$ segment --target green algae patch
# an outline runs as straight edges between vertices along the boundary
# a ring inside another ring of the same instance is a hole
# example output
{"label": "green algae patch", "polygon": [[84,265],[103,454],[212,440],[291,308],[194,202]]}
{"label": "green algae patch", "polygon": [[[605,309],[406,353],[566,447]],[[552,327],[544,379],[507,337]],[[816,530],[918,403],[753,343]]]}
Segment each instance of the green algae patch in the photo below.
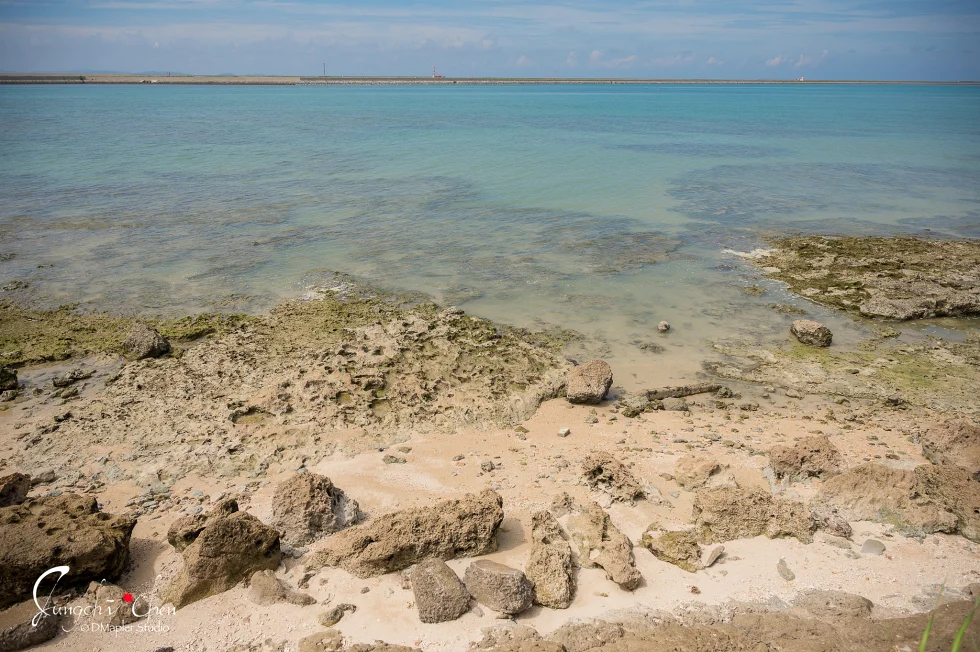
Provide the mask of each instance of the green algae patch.
{"label": "green algae patch", "polygon": [[[136,320],[132,317],[102,313],[88,314],[78,312],[75,306],[69,305],[50,310],[34,310],[7,302],[0,302],[0,354],[3,364],[16,367],[25,365],[64,360],[94,354],[121,353],[123,342]],[[189,342],[207,335],[223,334],[255,322],[257,318],[238,315],[205,314],[181,319],[146,319],[146,323],[156,328],[166,338],[175,342]]]}
{"label": "green algae patch", "polygon": [[824,349],[795,345],[788,348],[766,348],[738,342],[715,344],[714,348],[724,358],[704,363],[706,370],[719,377],[802,389],[809,393],[889,401],[898,406],[907,403],[943,411],[980,415],[980,405],[976,400],[976,387],[980,386],[980,337],[971,337],[962,342],[950,342],[939,339],[931,339],[913,344],[903,344],[891,339],[869,339],[854,351]]}
{"label": "green algae patch", "polygon": [[774,250],[754,259],[768,277],[785,282],[794,293],[826,306],[870,317],[901,320],[980,314],[980,240],[941,240],[912,237],[829,236],[793,236],[769,239]]}

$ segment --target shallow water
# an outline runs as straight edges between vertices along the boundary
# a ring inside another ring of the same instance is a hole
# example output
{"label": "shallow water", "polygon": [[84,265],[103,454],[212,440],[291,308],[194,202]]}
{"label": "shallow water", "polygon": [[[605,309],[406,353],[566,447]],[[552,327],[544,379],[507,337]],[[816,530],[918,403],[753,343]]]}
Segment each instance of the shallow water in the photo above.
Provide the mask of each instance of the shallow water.
{"label": "shallow water", "polygon": [[[778,231],[879,233],[924,231],[953,236],[980,237],[980,87],[671,85],[576,87],[322,87],[4,86],[0,94],[0,287],[24,280],[29,286],[4,293],[48,304],[76,302],[88,307],[160,314],[214,309],[260,311],[324,278],[320,270],[339,270],[390,287],[421,291],[477,314],[518,325],[559,324],[590,335],[587,353],[609,356],[627,387],[690,378],[712,339],[737,336],[783,339],[789,318],[768,308],[771,303],[792,303],[829,322],[845,345],[866,334],[863,327],[792,297],[725,250],[760,247],[760,235]],[[667,337],[655,333],[662,318],[676,327]],[[646,342],[666,347],[661,354],[638,348]],[[753,284],[766,289],[760,296],[742,291]]]}

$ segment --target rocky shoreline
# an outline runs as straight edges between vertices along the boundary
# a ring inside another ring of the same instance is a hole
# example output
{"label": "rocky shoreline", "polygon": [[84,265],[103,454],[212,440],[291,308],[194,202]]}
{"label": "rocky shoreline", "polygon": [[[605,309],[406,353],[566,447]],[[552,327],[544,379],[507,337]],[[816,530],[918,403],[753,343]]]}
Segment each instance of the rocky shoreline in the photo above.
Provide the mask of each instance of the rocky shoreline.
{"label": "rocky shoreline", "polygon": [[[719,359],[705,361],[705,376],[686,386],[628,393],[615,386],[614,370],[602,360],[571,362],[561,352],[575,334],[509,329],[424,300],[401,301],[354,291],[324,291],[311,301],[288,302],[262,317],[216,316],[157,321],[6,306],[0,319],[0,450],[1,649],[270,650],[462,650],[583,652],[587,650],[915,649],[931,617],[930,649],[946,649],[980,598],[980,433],[976,394],[980,340],[974,332],[955,342],[884,333],[854,350],[837,345],[821,324],[796,322],[784,348],[764,348],[745,342],[716,342]],[[882,250],[917,273],[912,282],[955,293],[930,306],[968,306],[978,287],[974,243],[872,242],[796,239],[754,261],[806,297],[861,315],[863,305],[907,305],[908,286],[868,281],[868,263],[854,265],[847,257]],[[32,624],[34,583],[43,572],[63,564],[71,569],[53,589],[51,613]],[[940,249],[948,266],[925,270]],[[980,639],[978,620],[968,634]]]}

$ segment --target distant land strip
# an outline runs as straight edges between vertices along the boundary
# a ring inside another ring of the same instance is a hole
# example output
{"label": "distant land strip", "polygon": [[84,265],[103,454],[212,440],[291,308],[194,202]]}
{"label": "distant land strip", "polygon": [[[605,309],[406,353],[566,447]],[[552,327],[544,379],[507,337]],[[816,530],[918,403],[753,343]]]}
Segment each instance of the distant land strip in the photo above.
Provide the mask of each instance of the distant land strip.
{"label": "distant land strip", "polygon": [[812,80],[756,79],[734,80],[683,79],[589,78],[547,78],[380,76],[264,76],[133,74],[24,74],[0,73],[0,84],[169,84],[192,85],[262,85],[266,86],[287,85],[311,86],[344,85],[577,85],[614,84],[640,85],[647,84],[833,84],[918,85],[980,85],[980,81],[887,81],[865,80]]}

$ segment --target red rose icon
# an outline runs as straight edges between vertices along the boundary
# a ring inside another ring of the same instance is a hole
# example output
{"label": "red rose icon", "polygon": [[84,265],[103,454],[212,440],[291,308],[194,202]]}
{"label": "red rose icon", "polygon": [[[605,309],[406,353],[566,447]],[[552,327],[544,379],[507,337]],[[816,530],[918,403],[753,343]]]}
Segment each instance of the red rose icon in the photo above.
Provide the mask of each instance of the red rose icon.
{"label": "red rose icon", "polygon": [[130,593],[126,593],[122,596],[122,600],[127,603],[131,603],[135,600],[134,599],[133,595]]}

